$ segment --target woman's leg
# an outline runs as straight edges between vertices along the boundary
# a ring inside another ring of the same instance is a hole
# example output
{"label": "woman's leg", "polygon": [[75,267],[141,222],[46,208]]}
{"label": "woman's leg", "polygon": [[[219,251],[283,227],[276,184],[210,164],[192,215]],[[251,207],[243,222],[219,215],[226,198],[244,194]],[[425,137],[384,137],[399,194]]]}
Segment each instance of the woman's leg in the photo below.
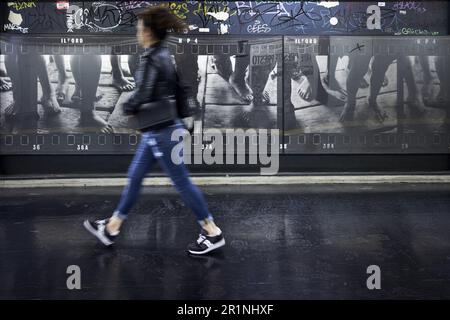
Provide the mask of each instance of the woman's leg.
{"label": "woman's leg", "polygon": [[377,103],[377,98],[383,85],[384,79],[386,77],[386,73],[389,67],[395,59],[395,56],[384,56],[378,55],[373,58],[371,75],[370,80],[370,92],[368,100],[370,107],[374,113],[377,121],[382,122],[387,118],[386,114],[382,112]]}
{"label": "woman's leg", "polygon": [[139,55],[135,54],[133,55],[129,55],[128,58],[128,66],[132,77],[134,78],[135,82],[136,82],[135,78],[135,74],[138,67],[139,61]]}
{"label": "woman's leg", "polygon": [[137,200],[141,189],[142,182],[155,160],[148,142],[147,136],[144,134],[130,166],[128,170],[128,182],[122,193],[121,198],[117,207],[113,214],[113,216],[107,226],[107,230],[111,233],[116,233],[122,223],[127,217],[130,210]]}
{"label": "woman's leg", "polygon": [[186,204],[195,214],[198,221],[202,221],[206,219],[212,219],[212,216],[208,210],[208,207],[203,195],[196,185],[193,184],[190,178],[189,173],[184,163],[177,165],[172,162],[170,152],[166,152],[164,151],[158,159],[159,163],[170,177],[176,189],[180,194],[181,197]]}
{"label": "woman's leg", "polygon": [[123,71],[121,67],[121,56],[117,55],[110,55],[110,61],[112,69],[112,85],[122,92],[123,91],[131,91],[133,90],[135,86],[129,81],[124,77]]}
{"label": "woman's leg", "polygon": [[96,113],[94,104],[98,101],[98,97],[96,95],[97,89],[99,85],[102,63],[100,55],[80,55],[78,56],[72,56],[71,63],[72,72],[77,86],[80,89],[78,93],[75,92],[71,99],[77,94],[81,97],[79,106],[80,110],[80,125],[88,130],[99,131],[105,133],[112,133],[113,129],[103,118]]}
{"label": "woman's leg", "polygon": [[253,100],[253,94],[246,80],[246,73],[250,63],[250,54],[246,55],[237,55],[235,59],[235,69],[231,75],[230,75],[228,80],[230,84],[233,89],[244,102],[249,103]]}
{"label": "woman's leg", "polygon": [[8,120],[16,119],[14,126],[19,131],[31,129],[31,132],[35,132],[39,118],[37,110],[37,86],[38,68],[40,56],[36,55],[9,54],[5,56],[5,66],[12,82],[13,98],[13,103],[6,107],[4,112],[5,116]]}
{"label": "woman's leg", "polygon": [[[153,154],[164,170],[170,177],[176,189],[187,206],[193,211],[196,216],[197,220],[203,228],[207,231],[210,236],[221,232],[214,223],[213,219],[203,195],[196,185],[193,184],[190,178],[189,173],[184,163],[178,164],[174,164],[172,157],[172,149],[180,142],[171,140],[171,135],[174,130],[182,128],[182,125],[165,128],[159,131],[154,136],[156,144],[152,145]],[[181,151],[177,157],[184,157]]]}
{"label": "woman's leg", "polygon": [[155,157],[159,162],[161,166],[170,177],[176,189],[185,203],[195,214],[202,230],[197,240],[188,245],[188,253],[196,255],[205,254],[226,245],[221,229],[217,227],[209,210],[203,195],[196,185],[193,184],[189,176],[189,173],[183,162],[183,153],[182,148],[178,154],[173,153],[174,147],[181,143],[185,143],[182,141],[172,141],[172,134],[175,130],[184,128],[179,122],[178,125],[171,126],[154,133],[155,142],[152,146],[152,150]]}
{"label": "woman's leg", "polygon": [[5,108],[5,117],[13,116],[20,110],[20,106],[21,92],[19,92],[21,84],[20,80],[20,76],[19,67],[17,61],[18,59],[17,54],[9,54],[5,56],[5,65],[7,72],[10,77],[12,85],[13,97],[13,103],[9,106]]}
{"label": "woman's leg", "polygon": [[421,55],[420,54],[419,59],[422,68],[424,85],[423,86],[421,91],[422,95],[423,102],[426,104],[429,104],[431,96],[432,96],[433,77],[430,69],[431,59],[434,57]]}
{"label": "woman's leg", "polygon": [[449,65],[450,67],[450,60],[448,56],[438,56],[436,59],[436,68],[437,74],[439,78],[440,84],[440,90],[435,102],[437,106],[441,108],[445,108],[446,112],[443,127],[444,131],[450,131],[450,115],[449,96],[448,89],[450,82],[450,78],[449,74],[450,70]]}
{"label": "woman's leg", "polygon": [[46,114],[54,116],[60,113],[61,111],[52,86],[50,80],[47,67],[47,63],[43,56],[39,54],[38,59],[38,76],[42,90],[42,94],[41,103],[43,107]]}
{"label": "woman's leg", "polygon": [[128,170],[128,184],[123,190],[119,204],[111,217],[107,219],[94,221],[85,220],[83,224],[86,229],[93,235],[99,239],[104,245],[109,246],[114,244],[115,238],[119,233],[121,225],[128,215],[128,213],[137,200],[140,192],[142,181],[153,163],[154,163],[154,158],[150,147],[148,144],[147,134],[143,134],[139,147]]}
{"label": "woman's leg", "polygon": [[347,101],[340,116],[340,121],[343,122],[349,121],[353,121],[356,105],[356,96],[359,89],[360,83],[368,69],[369,64],[372,56],[366,55],[350,55],[349,58],[350,70],[346,81]]}
{"label": "woman's leg", "polygon": [[423,116],[425,112],[423,102],[421,101],[418,87],[417,82],[417,76],[414,72],[413,67],[414,61],[414,57],[408,56],[399,56],[397,61],[398,63],[398,68],[402,68],[403,74],[408,90],[408,94],[407,101],[410,112],[410,117],[415,119],[419,119]]}
{"label": "woman's leg", "polygon": [[200,83],[199,69],[198,64],[198,55],[194,54],[186,50],[184,54],[175,54],[176,69],[181,80],[189,84],[192,89],[192,93],[193,97],[197,98],[198,92],[198,87]]}
{"label": "woman's leg", "polygon": [[56,88],[56,93],[57,101],[61,104],[66,100],[68,93],[68,74],[66,71],[66,67],[64,57],[66,56],[62,55],[54,55],[53,58],[58,71],[58,84]]}
{"label": "woman's leg", "polygon": [[81,70],[81,60],[79,55],[72,55],[70,58],[70,66],[73,78],[75,82],[75,90],[72,96],[71,100],[75,101],[79,101],[81,99],[81,95],[79,83],[83,82],[82,81]]}
{"label": "woman's leg", "polygon": [[[2,79],[0,79],[0,92],[4,91],[8,91],[11,90],[12,86],[9,83]],[[0,77],[8,77],[7,73],[0,65]]]}

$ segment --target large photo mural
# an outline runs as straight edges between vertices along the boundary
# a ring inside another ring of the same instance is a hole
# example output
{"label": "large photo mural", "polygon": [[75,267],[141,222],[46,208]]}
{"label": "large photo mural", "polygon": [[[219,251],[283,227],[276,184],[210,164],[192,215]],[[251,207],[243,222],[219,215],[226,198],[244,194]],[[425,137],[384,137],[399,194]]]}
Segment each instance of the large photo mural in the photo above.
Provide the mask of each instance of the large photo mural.
{"label": "large photo mural", "polygon": [[448,34],[448,3],[444,1],[291,1],[287,2],[255,1],[18,1],[0,3],[0,153],[69,153],[81,151],[92,153],[133,153],[139,137],[133,117],[123,115],[121,106],[135,86],[134,75],[141,50],[135,40],[137,13],[149,5],[164,4],[189,25],[187,33],[170,37],[167,43],[179,74],[191,87],[202,114],[195,119],[195,132],[202,133],[209,129],[277,129],[280,136],[281,153],[349,153],[448,152],[450,115],[448,94],[450,45]]}

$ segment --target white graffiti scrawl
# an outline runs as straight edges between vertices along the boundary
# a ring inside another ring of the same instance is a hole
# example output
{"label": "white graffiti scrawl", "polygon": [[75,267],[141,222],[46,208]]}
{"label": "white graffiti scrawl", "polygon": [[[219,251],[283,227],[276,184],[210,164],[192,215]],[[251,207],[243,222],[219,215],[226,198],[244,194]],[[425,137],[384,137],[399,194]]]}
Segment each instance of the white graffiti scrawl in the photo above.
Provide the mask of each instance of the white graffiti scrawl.
{"label": "white graffiti scrawl", "polygon": [[331,8],[339,6],[339,1],[319,1],[318,5],[321,6],[325,7],[326,8]]}
{"label": "white graffiti scrawl", "polygon": [[227,22],[230,16],[228,12],[221,11],[219,12],[208,12],[207,15],[209,15],[213,17],[218,21],[219,25],[219,34],[225,34],[229,33],[229,30],[230,24],[228,23]]}
{"label": "white graffiti scrawl", "polygon": [[67,24],[68,32],[73,32],[75,28],[78,30],[84,27],[88,28],[90,32],[111,32],[122,23],[122,10],[118,7],[112,4],[100,2],[94,2],[89,10],[88,8],[83,9],[76,5],[71,5],[67,11]]}
{"label": "white graffiti scrawl", "polygon": [[[4,30],[15,30],[19,31],[23,33],[28,33],[28,28],[24,28],[20,26],[22,24],[23,20],[23,19],[22,15],[11,10],[10,11],[8,17],[8,21],[11,22],[4,25]],[[8,2],[8,7],[12,7],[16,9],[16,10],[20,10],[22,8],[18,9],[17,4],[13,2]]]}

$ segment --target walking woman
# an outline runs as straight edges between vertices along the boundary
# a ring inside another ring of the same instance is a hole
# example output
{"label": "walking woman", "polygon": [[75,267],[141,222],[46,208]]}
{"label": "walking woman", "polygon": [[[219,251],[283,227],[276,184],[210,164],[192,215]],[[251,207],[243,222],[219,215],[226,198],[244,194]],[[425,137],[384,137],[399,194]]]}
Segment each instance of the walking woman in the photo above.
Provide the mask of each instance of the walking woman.
{"label": "walking woman", "polygon": [[[176,164],[171,159],[172,150],[180,141],[171,141],[171,135],[175,130],[184,128],[182,122],[177,118],[140,129],[142,133],[142,138],[132,162],[128,170],[128,182],[122,193],[120,202],[110,218],[94,221],[84,220],[84,227],[106,246],[113,245],[131,208],[138,199],[142,181],[150,168],[157,161],[164,170],[170,177],[175,187],[188,207],[194,212],[201,227],[201,232],[199,238],[187,247],[190,254],[204,254],[223,246],[225,242],[222,232],[216,225],[201,192],[190,180],[189,173],[184,163]],[[138,14],[137,35],[138,43],[146,49],[140,58],[139,68],[136,72],[136,89],[123,106],[125,114],[135,114],[138,119],[140,115],[139,107],[148,102],[160,100],[168,91],[176,95],[177,81],[176,71],[168,49],[164,45],[164,41],[169,31],[181,32],[187,28],[185,24],[170,12],[168,8],[161,6],[153,6]]]}

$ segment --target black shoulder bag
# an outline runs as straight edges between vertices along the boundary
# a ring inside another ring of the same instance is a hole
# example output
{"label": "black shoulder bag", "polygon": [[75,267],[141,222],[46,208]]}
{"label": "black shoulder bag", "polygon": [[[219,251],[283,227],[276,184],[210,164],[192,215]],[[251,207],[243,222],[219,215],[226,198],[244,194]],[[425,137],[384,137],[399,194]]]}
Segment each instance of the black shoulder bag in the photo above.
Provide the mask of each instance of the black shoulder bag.
{"label": "black shoulder bag", "polygon": [[176,101],[174,97],[167,96],[165,99],[158,100],[142,104],[139,108],[137,115],[138,128],[141,129],[157,125],[163,123],[168,122],[177,118],[177,112]]}
{"label": "black shoulder bag", "polygon": [[[157,81],[155,85],[161,85],[166,86],[166,93],[164,98],[157,100],[145,103],[139,106],[136,116],[138,125],[138,129],[142,129],[177,119],[178,114],[177,101],[176,97],[172,95],[168,95],[168,85],[167,81]],[[146,64],[145,68],[147,69],[148,65]],[[146,72],[144,72],[145,77]]]}
{"label": "black shoulder bag", "polygon": [[[199,107],[196,102],[196,98],[193,97],[191,87],[181,80],[176,70],[174,70],[176,83],[175,96],[171,95],[167,95],[162,99],[142,104],[138,109],[137,117],[139,130],[145,128],[179,118],[187,118],[196,116],[199,111]],[[165,87],[168,92],[168,84],[166,80],[165,82],[158,82],[158,84],[167,86]],[[144,68],[148,68],[147,64]]]}

